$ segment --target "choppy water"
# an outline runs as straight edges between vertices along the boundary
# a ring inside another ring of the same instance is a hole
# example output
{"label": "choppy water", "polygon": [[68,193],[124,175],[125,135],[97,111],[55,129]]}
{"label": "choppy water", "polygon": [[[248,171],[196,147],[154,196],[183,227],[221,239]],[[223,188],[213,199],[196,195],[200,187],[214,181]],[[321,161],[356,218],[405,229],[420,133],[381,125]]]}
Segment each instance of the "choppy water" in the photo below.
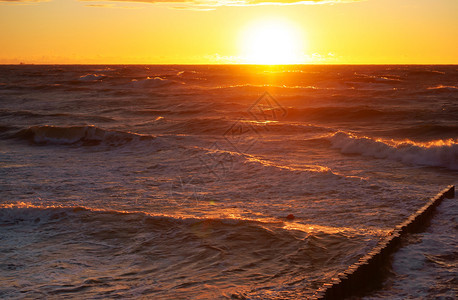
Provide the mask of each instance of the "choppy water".
{"label": "choppy water", "polygon": [[[0,298],[60,298],[152,297],[156,299],[208,299],[242,297],[253,299],[304,298],[366,253],[397,225],[445,186],[456,183],[458,167],[458,68],[454,66],[298,66],[276,67],[228,66],[0,66]],[[457,292],[456,206],[453,201],[445,201],[428,231],[416,237],[394,257],[392,276],[382,289],[368,298],[454,297]]]}

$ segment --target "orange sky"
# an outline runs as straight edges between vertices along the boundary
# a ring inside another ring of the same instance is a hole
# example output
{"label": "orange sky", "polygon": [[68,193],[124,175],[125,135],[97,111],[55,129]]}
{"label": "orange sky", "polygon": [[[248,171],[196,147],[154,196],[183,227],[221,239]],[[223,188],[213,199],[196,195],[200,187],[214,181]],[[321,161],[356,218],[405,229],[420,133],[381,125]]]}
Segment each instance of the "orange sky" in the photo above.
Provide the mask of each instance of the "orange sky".
{"label": "orange sky", "polygon": [[[458,64],[458,0],[347,0],[305,1],[301,2],[269,0],[198,0],[191,3],[186,0],[91,1],[87,0],[76,0],[22,1],[0,0],[0,63],[39,63],[162,64],[257,63],[256,57],[263,54],[261,50],[291,43],[280,38],[291,33],[293,40],[290,51],[280,49],[271,55],[289,56],[289,60],[267,58],[266,62],[290,63],[395,64]],[[268,41],[264,41],[259,45],[252,45],[253,35],[263,35],[262,28],[274,28],[283,25],[283,31],[276,35],[267,32]]]}

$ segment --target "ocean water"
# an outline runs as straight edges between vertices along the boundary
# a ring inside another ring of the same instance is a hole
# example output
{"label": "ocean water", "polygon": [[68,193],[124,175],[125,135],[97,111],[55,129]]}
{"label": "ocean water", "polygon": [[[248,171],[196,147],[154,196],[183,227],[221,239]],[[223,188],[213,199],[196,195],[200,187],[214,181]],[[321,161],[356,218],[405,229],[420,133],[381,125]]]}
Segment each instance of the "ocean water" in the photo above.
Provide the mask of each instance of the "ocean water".
{"label": "ocean water", "polygon": [[[0,66],[0,298],[64,298],[241,299],[305,299],[369,251],[396,226],[447,185],[457,183],[458,165],[458,66],[452,66],[109,66]],[[426,231],[410,236],[404,246],[393,256],[392,272],[381,289],[366,295],[367,299],[443,298],[452,299],[457,296],[458,255],[456,238],[458,205],[449,198],[442,203]]]}

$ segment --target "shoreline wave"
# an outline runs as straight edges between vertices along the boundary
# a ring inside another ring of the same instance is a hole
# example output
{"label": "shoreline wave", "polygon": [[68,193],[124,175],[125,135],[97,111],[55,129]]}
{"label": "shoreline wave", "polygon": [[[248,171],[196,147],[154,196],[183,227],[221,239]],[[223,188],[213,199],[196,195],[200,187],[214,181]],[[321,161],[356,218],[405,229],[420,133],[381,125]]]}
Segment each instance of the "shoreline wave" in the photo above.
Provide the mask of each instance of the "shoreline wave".
{"label": "shoreline wave", "polygon": [[0,204],[0,226],[19,225],[37,225],[51,223],[57,223],[66,218],[80,218],[85,222],[96,222],[103,219],[105,225],[111,222],[127,222],[125,223],[139,222],[144,225],[150,225],[161,226],[165,229],[170,229],[171,226],[183,226],[190,227],[198,225],[212,224],[212,226],[227,226],[231,227],[250,226],[254,226],[262,230],[270,231],[277,230],[294,233],[309,234],[340,234],[382,236],[388,235],[391,229],[375,228],[365,228],[337,227],[314,224],[304,224],[297,220],[293,221],[288,219],[284,216],[271,217],[262,219],[257,219],[238,217],[231,215],[224,217],[209,217],[185,215],[176,215],[152,213],[143,211],[131,211],[110,209],[96,208],[81,206],[49,205],[39,205],[23,202],[16,202],[12,203]]}
{"label": "shoreline wave", "polygon": [[367,137],[361,137],[348,133],[340,131],[329,137],[333,147],[338,149],[345,154],[359,154],[364,156],[368,156],[376,158],[396,160],[408,164],[422,166],[443,167],[452,170],[458,170],[458,141],[454,139],[432,141],[423,143],[419,143],[408,140],[403,140],[399,141],[391,140],[375,139]]}

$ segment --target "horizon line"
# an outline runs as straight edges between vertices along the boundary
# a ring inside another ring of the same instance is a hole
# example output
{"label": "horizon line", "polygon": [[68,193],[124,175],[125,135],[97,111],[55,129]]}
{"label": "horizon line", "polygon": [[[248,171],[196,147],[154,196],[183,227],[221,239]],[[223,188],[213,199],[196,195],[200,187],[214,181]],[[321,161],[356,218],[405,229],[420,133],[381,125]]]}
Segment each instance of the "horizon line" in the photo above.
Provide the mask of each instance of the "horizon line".
{"label": "horizon line", "polygon": [[168,66],[166,65],[175,66],[264,66],[268,67],[283,66],[372,66],[376,65],[383,66],[415,66],[413,65],[422,66],[458,66],[458,63],[309,63],[287,64],[259,64],[237,63],[24,63],[0,63],[0,66],[28,66],[32,65],[51,66],[77,66],[75,65],[86,66],[108,65],[117,66],[125,66],[129,65],[134,66],[146,65],[153,66]]}

